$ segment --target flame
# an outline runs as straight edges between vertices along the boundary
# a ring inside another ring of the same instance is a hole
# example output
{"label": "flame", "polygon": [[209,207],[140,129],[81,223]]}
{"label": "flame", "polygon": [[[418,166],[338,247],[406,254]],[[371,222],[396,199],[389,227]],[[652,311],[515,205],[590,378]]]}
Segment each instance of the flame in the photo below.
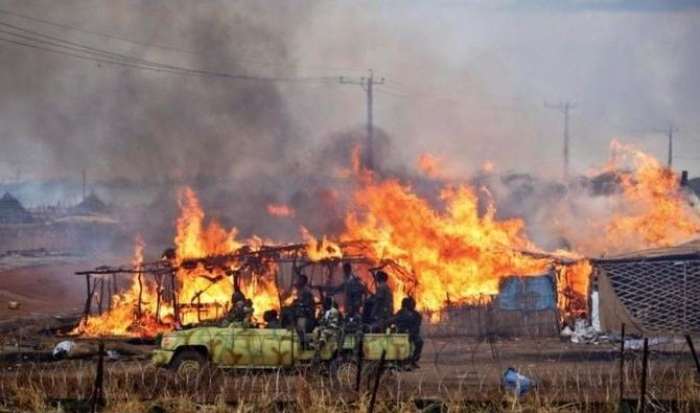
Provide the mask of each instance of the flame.
{"label": "flame", "polygon": [[355,194],[355,211],[347,215],[345,239],[366,239],[373,240],[369,250],[370,257],[378,261],[389,259],[410,270],[415,279],[406,280],[395,275],[390,278],[394,293],[394,299],[396,306],[404,295],[411,295],[416,299],[418,308],[429,311],[439,311],[449,302],[470,302],[482,295],[496,295],[501,279],[505,276],[542,273],[548,269],[549,261],[521,254],[519,250],[535,249],[534,245],[523,235],[524,222],[519,219],[499,221],[495,219],[495,208],[491,203],[483,216],[479,214],[477,197],[472,188],[464,186],[443,189],[441,196],[443,207],[441,211],[434,210],[427,201],[414,193],[410,187],[402,185],[395,179],[370,183]]}
{"label": "flame", "polygon": [[306,244],[306,251],[307,255],[311,261],[316,262],[326,259],[335,258],[343,258],[342,248],[337,244],[329,240],[324,236],[320,240],[316,239],[306,228],[301,227],[301,234],[303,239]]}
{"label": "flame", "polygon": [[[314,262],[345,256],[346,241],[367,240],[358,253],[377,263],[394,263],[386,267],[397,308],[405,295],[414,296],[419,309],[436,315],[449,303],[479,303],[498,293],[501,280],[512,275],[526,276],[556,270],[559,309],[567,316],[578,317],[586,314],[591,265],[580,253],[594,251],[614,252],[649,247],[673,245],[697,236],[700,232],[700,217],[690,206],[675,174],[652,157],[630,146],[613,141],[612,148],[616,155],[606,169],[618,178],[620,192],[611,196],[605,219],[590,223],[576,222],[568,225],[588,225],[596,230],[596,237],[571,236],[572,251],[559,251],[549,254],[539,249],[525,234],[525,222],[520,218],[497,220],[495,206],[488,191],[482,197],[476,189],[466,185],[444,185],[438,201],[430,201],[395,179],[380,179],[361,166],[359,146],[353,151],[352,166],[357,185],[339,243],[324,235],[317,238],[302,226],[301,231],[307,257]],[[175,248],[176,290],[167,292],[176,295],[178,307],[156,301],[165,284],[137,271],[144,265],[144,244],[139,237],[135,243],[133,265],[136,271],[128,288],[113,297],[111,309],[101,315],[91,316],[76,328],[76,332],[88,335],[150,335],[173,328],[177,323],[186,324],[219,318],[230,308],[234,285],[229,274],[244,265],[232,258],[225,268],[205,268],[204,264],[184,265],[192,259],[233,254],[242,249],[257,250],[264,242],[256,237],[243,241],[237,239],[237,229],[224,229],[216,220],[207,219],[195,192],[185,187],[178,196],[180,215],[176,222]],[[257,276],[240,278],[241,287],[245,295],[253,300],[255,317],[259,319],[264,311],[280,307],[280,296],[275,283],[276,263],[264,263]],[[421,169],[429,175],[439,173],[438,159],[425,154],[419,161]],[[295,211],[284,204],[269,204],[266,211],[274,216],[291,216]],[[493,171],[493,164],[486,162],[482,169],[487,172]]]}
{"label": "flame", "polygon": [[269,215],[276,217],[294,217],[296,212],[293,208],[285,204],[279,204],[271,203],[266,206],[267,211]]}
{"label": "flame", "polygon": [[[175,254],[177,287],[176,293],[180,320],[176,320],[176,312],[172,305],[162,300],[158,303],[158,285],[153,277],[137,273],[132,278],[129,288],[113,297],[112,308],[103,314],[89,317],[81,322],[73,333],[91,336],[154,336],[159,332],[171,330],[177,322],[184,324],[196,323],[205,320],[220,318],[230,308],[234,285],[223,268],[205,268],[200,262],[193,267],[182,265],[186,260],[233,253],[244,245],[254,249],[263,242],[257,237],[244,244],[236,240],[237,229],[225,230],[214,219],[205,224],[205,215],[195,193],[189,187],[179,191],[178,202],[181,213],[176,223]],[[244,294],[253,301],[256,319],[260,319],[264,311],[279,307],[278,291],[271,275],[275,269],[269,266],[262,276],[241,281],[241,288]],[[137,271],[143,264],[144,242],[137,237],[132,263]],[[236,263],[232,261],[231,266],[235,267]],[[161,292],[164,285],[161,279]]]}
{"label": "flame", "polygon": [[627,251],[640,248],[670,246],[695,238],[700,234],[700,217],[692,208],[680,187],[680,177],[671,170],[662,166],[655,158],[629,145],[625,145],[615,140],[611,144],[611,149],[615,156],[609,167],[618,168],[631,165],[632,169],[630,173],[620,175],[624,201],[617,204],[611,220],[606,227],[606,246],[609,251]]}
{"label": "flame", "polygon": [[418,161],[418,167],[420,171],[424,173],[427,177],[435,178],[439,177],[443,175],[443,170],[441,164],[441,159],[438,157],[429,153],[424,153],[419,156]]}

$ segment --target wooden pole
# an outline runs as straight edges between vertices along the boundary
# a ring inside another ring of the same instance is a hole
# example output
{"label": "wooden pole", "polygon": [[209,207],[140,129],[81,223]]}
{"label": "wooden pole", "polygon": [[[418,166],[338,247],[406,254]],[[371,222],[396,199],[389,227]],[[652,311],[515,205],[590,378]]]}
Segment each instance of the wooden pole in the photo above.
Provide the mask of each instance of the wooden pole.
{"label": "wooden pole", "polygon": [[623,322],[621,325],[621,337],[620,354],[619,359],[620,357],[619,378],[619,401],[621,407],[624,399],[624,366],[625,344],[625,325]]}
{"label": "wooden pole", "polygon": [[90,276],[91,275],[87,274],[85,276],[87,291],[86,296],[86,300],[84,310],[84,316],[85,320],[87,320],[90,314],[91,309],[92,295]]}
{"label": "wooden pole", "polygon": [[104,342],[100,340],[98,348],[98,356],[96,374],[92,396],[90,401],[91,409],[91,413],[96,413],[105,405],[104,394]]}
{"label": "wooden pole", "polygon": [[98,313],[101,315],[103,311],[104,293],[104,278],[100,277],[99,279],[100,287],[100,292],[98,306]]}
{"label": "wooden pole", "polygon": [[386,357],[386,350],[383,348],[376,374],[369,407],[368,408],[368,413],[373,413],[375,405],[377,392],[381,378],[383,374],[385,365]]}
{"label": "wooden pole", "polygon": [[356,359],[357,370],[355,387],[355,391],[359,393],[361,384],[361,380],[363,365],[363,334],[360,330],[360,332],[356,333],[356,353],[357,361]]}
{"label": "wooden pole", "polygon": [[640,396],[640,402],[638,408],[638,412],[644,413],[645,409],[646,401],[647,383],[648,367],[648,352],[649,354],[648,345],[648,338],[644,338],[643,352],[642,371],[641,383]]}
{"label": "wooden pole", "polygon": [[138,297],[138,304],[137,313],[139,318],[141,318],[142,314],[142,294],[143,290],[142,279],[142,272],[139,272],[137,277],[138,281],[139,288]]}
{"label": "wooden pole", "polygon": [[691,336],[688,333],[685,337],[691,351],[696,367],[698,374],[700,374],[700,360],[699,360],[696,352],[694,346]]}

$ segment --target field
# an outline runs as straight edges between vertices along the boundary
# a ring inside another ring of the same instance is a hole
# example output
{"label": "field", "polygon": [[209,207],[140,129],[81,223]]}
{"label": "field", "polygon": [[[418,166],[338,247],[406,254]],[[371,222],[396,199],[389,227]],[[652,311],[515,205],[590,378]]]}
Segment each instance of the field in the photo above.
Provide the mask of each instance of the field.
{"label": "field", "polygon": [[[578,345],[552,338],[498,339],[491,344],[472,337],[434,337],[427,338],[420,369],[408,372],[386,371],[380,380],[376,411],[441,411],[616,411],[619,399],[619,343]],[[20,310],[8,310],[4,302],[0,311],[2,340],[0,348],[0,411],[89,411],[97,367],[97,341],[79,339],[77,349],[69,359],[53,360],[50,352],[80,310],[82,296],[81,278],[71,276],[71,272],[79,263],[65,263],[16,268],[2,271],[2,300],[10,298],[23,302]],[[322,372],[309,370],[255,372],[208,369],[193,377],[181,378],[171,372],[153,367],[148,360],[149,345],[129,343],[124,340],[105,340],[106,350],[115,350],[118,355],[104,359],[104,411],[116,412],[265,411],[362,411],[368,406],[375,374],[366,372],[359,394],[349,383],[339,383]],[[646,411],[697,411],[700,406],[700,394],[694,362],[685,342],[678,340],[651,349]],[[624,398],[635,408],[640,393],[641,375],[641,352],[627,351],[623,376],[625,385]],[[537,388],[518,401],[500,387],[500,377],[509,366],[538,381]]]}

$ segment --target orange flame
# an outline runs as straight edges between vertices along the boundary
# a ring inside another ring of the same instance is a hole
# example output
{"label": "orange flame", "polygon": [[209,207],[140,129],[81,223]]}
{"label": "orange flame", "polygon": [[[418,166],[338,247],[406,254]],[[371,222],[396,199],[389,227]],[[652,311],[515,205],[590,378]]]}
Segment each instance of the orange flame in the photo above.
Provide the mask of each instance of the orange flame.
{"label": "orange flame", "polygon": [[522,233],[524,222],[518,219],[498,221],[494,218],[495,208],[491,204],[483,216],[479,214],[477,197],[471,188],[464,186],[443,189],[441,196],[444,206],[444,211],[437,211],[431,208],[428,202],[394,179],[377,183],[370,183],[355,194],[356,211],[347,216],[345,239],[373,239],[369,253],[374,260],[390,259],[409,269],[416,278],[410,283],[393,276],[390,281],[394,288],[394,300],[396,305],[405,294],[413,295],[420,309],[434,311],[441,310],[447,302],[468,302],[482,295],[497,294],[501,278],[511,275],[542,273],[547,270],[550,261],[521,254],[518,250],[535,249]]}
{"label": "orange flame", "polygon": [[294,217],[296,212],[293,208],[285,204],[279,204],[271,203],[266,206],[267,211],[269,215],[276,217]]}
{"label": "orange flame", "polygon": [[443,170],[441,164],[441,159],[438,157],[429,153],[424,153],[419,156],[418,161],[418,167],[420,171],[424,173],[427,177],[435,178],[439,177],[443,175]]}

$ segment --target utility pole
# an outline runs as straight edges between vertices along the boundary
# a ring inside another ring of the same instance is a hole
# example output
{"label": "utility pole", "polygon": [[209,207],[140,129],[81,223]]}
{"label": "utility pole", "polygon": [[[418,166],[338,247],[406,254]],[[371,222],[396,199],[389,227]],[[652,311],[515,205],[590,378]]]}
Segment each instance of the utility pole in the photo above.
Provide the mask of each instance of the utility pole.
{"label": "utility pole", "polygon": [[347,84],[360,85],[366,92],[367,118],[367,139],[365,151],[365,167],[370,170],[375,170],[374,155],[374,141],[373,118],[373,85],[384,84],[384,77],[376,81],[373,75],[373,71],[370,69],[368,78],[362,77],[358,80],[348,79],[340,77],[339,82],[342,84]]}
{"label": "utility pole", "polygon": [[86,195],[86,169],[82,169],[81,173],[82,177],[82,199],[84,202]]}
{"label": "utility pole", "polygon": [[667,135],[668,139],[668,152],[667,165],[670,170],[672,168],[673,154],[673,136],[674,132],[678,132],[678,128],[674,127],[672,123],[669,123],[669,126],[665,129],[657,129],[656,132],[659,133],[663,133]]}
{"label": "utility pole", "polygon": [[576,104],[568,101],[564,102],[561,102],[557,104],[549,104],[545,102],[545,107],[550,109],[554,109],[560,111],[564,116],[563,149],[563,158],[564,162],[563,169],[563,174],[564,178],[568,178],[569,170],[569,149],[570,145],[569,126],[569,117],[570,111],[576,107]]}

